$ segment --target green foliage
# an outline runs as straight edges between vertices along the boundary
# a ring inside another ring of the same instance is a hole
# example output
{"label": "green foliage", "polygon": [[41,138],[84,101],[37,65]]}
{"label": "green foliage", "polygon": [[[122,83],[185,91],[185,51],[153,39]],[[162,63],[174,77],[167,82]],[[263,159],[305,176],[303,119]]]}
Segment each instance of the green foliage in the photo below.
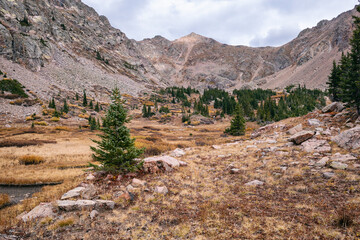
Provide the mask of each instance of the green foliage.
{"label": "green foliage", "polygon": [[63,107],[62,108],[62,112],[68,113],[69,111],[69,107],[67,103],[67,101],[68,100],[64,99]]}
{"label": "green foliage", "polygon": [[89,115],[88,121],[90,128],[91,131],[100,129],[99,120],[96,120],[96,118],[94,118],[90,116]]}
{"label": "green foliage", "polygon": [[90,109],[93,109],[93,101],[91,99],[89,106]]}
{"label": "green foliage", "polygon": [[135,70],[136,71],[137,70],[137,66],[135,65],[133,65],[125,61],[124,62],[124,67],[128,69]]}
{"label": "green foliage", "polygon": [[129,129],[124,124],[131,120],[127,117],[127,111],[123,106],[123,102],[119,91],[116,87],[113,91],[111,98],[112,102],[107,111],[104,121],[104,125],[101,129],[102,132],[100,141],[92,140],[99,146],[90,148],[94,152],[93,159],[101,163],[102,167],[97,167],[102,169],[125,173],[135,171],[141,167],[141,163],[137,163],[134,159],[139,157],[143,153],[143,149],[137,149],[134,144],[135,139],[131,138]]}
{"label": "green foliage", "polygon": [[27,17],[26,16],[21,20],[19,22],[21,26],[26,26],[27,27],[32,25],[30,24]]}
{"label": "green foliage", "polygon": [[239,105],[241,104],[237,104],[235,107],[233,120],[232,118],[231,123],[231,124],[229,128],[225,129],[224,133],[227,133],[231,135],[236,136],[245,135],[245,129],[246,125],[245,124],[245,120],[243,116],[244,114],[241,106]]}
{"label": "green foliage", "polygon": [[100,111],[99,104],[98,102],[97,102],[94,109],[97,113],[98,112]]}
{"label": "green foliage", "polygon": [[60,25],[63,30],[65,31],[66,30],[66,26],[63,24]]}
{"label": "green foliage", "polygon": [[188,124],[192,123],[190,121],[190,115],[184,114],[182,116],[182,121],[183,123],[187,122],[187,124]]}
{"label": "green foliage", "polygon": [[79,100],[79,96],[77,92],[76,91],[75,98],[77,100]]}
{"label": "green foliage", "polygon": [[86,93],[86,90],[83,90],[83,106],[86,107],[88,105]]}
{"label": "green foliage", "polygon": [[162,113],[170,113],[170,111],[168,107],[161,106],[159,112]]}
{"label": "green foliage", "polygon": [[[335,62],[333,68],[329,77],[328,86],[329,84],[329,91],[332,95],[334,99],[347,103],[347,106],[351,107],[355,107],[359,115],[360,113],[360,17],[353,16],[355,27],[352,37],[350,41],[351,49],[347,55],[343,54],[340,62],[337,67]],[[357,11],[360,12],[360,6],[357,6]]]}
{"label": "green foliage", "polygon": [[154,115],[154,114],[156,114],[151,111],[151,107],[150,106],[146,106],[144,103],[142,110],[142,114],[144,118],[148,118]]}
{"label": "green foliage", "polygon": [[53,97],[49,102],[48,108],[51,108],[56,109],[56,105],[55,100]]}
{"label": "green foliage", "polygon": [[13,79],[14,80],[9,79],[5,79],[0,81],[0,90],[3,91],[11,92],[13,94],[19,95],[20,97],[27,98],[28,96],[23,89],[24,88],[17,80]]}

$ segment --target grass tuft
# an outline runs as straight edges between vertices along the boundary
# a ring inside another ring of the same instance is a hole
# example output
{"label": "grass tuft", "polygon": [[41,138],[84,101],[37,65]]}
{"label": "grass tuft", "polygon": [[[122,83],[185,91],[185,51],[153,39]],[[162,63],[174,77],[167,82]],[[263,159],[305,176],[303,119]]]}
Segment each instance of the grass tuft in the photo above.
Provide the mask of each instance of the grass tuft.
{"label": "grass tuft", "polygon": [[44,158],[40,156],[34,155],[27,155],[20,157],[19,162],[22,165],[35,165],[40,164],[45,162]]}

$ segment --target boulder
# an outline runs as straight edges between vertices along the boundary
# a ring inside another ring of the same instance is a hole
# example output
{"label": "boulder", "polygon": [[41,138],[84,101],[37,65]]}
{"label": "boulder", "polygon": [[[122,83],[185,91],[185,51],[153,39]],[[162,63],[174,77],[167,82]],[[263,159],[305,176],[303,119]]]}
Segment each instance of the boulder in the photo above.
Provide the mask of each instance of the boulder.
{"label": "boulder", "polygon": [[25,222],[29,221],[36,218],[55,217],[56,215],[53,211],[53,207],[51,203],[41,203],[33,209],[28,213],[22,216],[21,219]]}
{"label": "boulder", "polygon": [[92,212],[91,210],[90,217],[92,221],[97,215],[98,217],[99,213],[97,210],[93,210]]}
{"label": "boulder", "polygon": [[335,176],[335,173],[331,172],[324,172],[323,175],[323,177],[329,179]]}
{"label": "boulder", "polygon": [[104,200],[96,200],[95,207],[95,209],[100,210],[110,210],[114,209],[115,205],[115,202],[114,201]]}
{"label": "boulder", "polygon": [[327,157],[323,157],[322,159],[315,163],[315,166],[322,167],[324,167],[330,159]]}
{"label": "boulder", "polygon": [[236,174],[240,172],[240,169],[235,168],[231,168],[233,169],[230,169],[230,173],[232,174]]}
{"label": "boulder", "polygon": [[247,186],[255,186],[262,185],[265,183],[263,182],[258,180],[254,180],[245,184]]}
{"label": "boulder", "polygon": [[171,154],[172,157],[180,157],[186,154],[185,151],[179,148],[178,148],[174,150]]}
{"label": "boulder", "polygon": [[78,187],[69,191],[63,195],[62,194],[61,200],[65,200],[71,198],[79,197],[81,194],[85,189],[85,187]]}
{"label": "boulder", "polygon": [[79,200],[75,201],[71,200],[58,200],[57,203],[59,210],[68,211],[72,211],[86,209],[93,209],[95,206],[96,202],[91,200]]}
{"label": "boulder", "polygon": [[336,169],[344,170],[347,169],[348,165],[347,164],[335,161],[334,161],[330,163],[330,167]]}
{"label": "boulder", "polygon": [[350,154],[347,154],[343,155],[339,153],[334,154],[331,158],[334,161],[338,161],[343,162],[347,161],[356,160],[357,158]]}
{"label": "boulder", "polygon": [[173,168],[178,167],[180,166],[180,162],[175,158],[170,156],[153,156],[155,157],[150,157],[143,159],[144,163],[151,162],[163,162],[167,164],[171,167]]}
{"label": "boulder", "polygon": [[132,186],[145,186],[146,185],[146,181],[141,180],[136,178],[132,179]]}
{"label": "boulder", "polygon": [[360,148],[360,126],[358,127],[357,127],[344,131],[338,135],[332,138],[332,141],[336,142],[340,147],[348,149],[355,149]]}
{"label": "boulder", "polygon": [[293,135],[303,130],[303,128],[302,124],[299,124],[294,127],[290,129],[289,129],[287,133],[291,135]]}
{"label": "boulder", "polygon": [[85,187],[85,188],[81,193],[81,198],[86,199],[88,200],[93,198],[96,194],[96,189],[94,185],[93,184],[89,184],[89,185]]}
{"label": "boulder", "polygon": [[221,146],[217,145],[212,145],[212,148],[216,150],[222,149],[221,148]]}
{"label": "boulder", "polygon": [[312,131],[300,131],[289,138],[289,141],[293,142],[298,145],[311,138],[314,136],[314,132]]}
{"label": "boulder", "polygon": [[309,119],[308,122],[309,125],[312,126],[320,126],[322,123],[321,124],[320,120],[316,119]]}
{"label": "boulder", "polygon": [[334,102],[324,107],[322,110],[323,113],[332,112],[340,112],[345,108],[343,104],[339,102]]}
{"label": "boulder", "polygon": [[94,175],[90,173],[86,178],[86,180],[91,181],[96,179],[96,177]]}
{"label": "boulder", "polygon": [[165,196],[168,192],[168,190],[166,186],[160,187],[161,186],[157,186],[157,188],[156,186],[154,192],[160,194],[164,194]]}
{"label": "boulder", "polygon": [[307,141],[302,143],[301,145],[304,147],[304,151],[309,152],[321,152],[319,153],[329,152],[331,151],[331,147],[327,141],[325,140],[323,140],[311,139]]}

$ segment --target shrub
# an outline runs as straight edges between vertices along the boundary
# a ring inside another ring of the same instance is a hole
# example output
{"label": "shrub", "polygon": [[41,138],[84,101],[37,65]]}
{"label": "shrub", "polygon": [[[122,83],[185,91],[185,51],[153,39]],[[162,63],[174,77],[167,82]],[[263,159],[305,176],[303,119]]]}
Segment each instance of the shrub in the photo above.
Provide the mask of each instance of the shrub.
{"label": "shrub", "polygon": [[36,125],[45,126],[49,125],[44,121],[35,121],[34,124]]}
{"label": "shrub", "polygon": [[20,96],[21,97],[27,98],[28,96],[23,89],[24,88],[18,81],[14,79],[15,80],[9,79],[4,79],[0,81],[0,90],[3,91],[11,92],[12,94],[16,94]]}
{"label": "shrub", "polygon": [[60,118],[58,117],[52,117],[50,120],[50,121],[55,122],[56,122],[60,121]]}
{"label": "shrub", "polygon": [[44,162],[45,162],[44,158],[40,156],[34,155],[26,155],[21,157],[20,156],[19,163],[22,165],[35,165],[40,164]]}

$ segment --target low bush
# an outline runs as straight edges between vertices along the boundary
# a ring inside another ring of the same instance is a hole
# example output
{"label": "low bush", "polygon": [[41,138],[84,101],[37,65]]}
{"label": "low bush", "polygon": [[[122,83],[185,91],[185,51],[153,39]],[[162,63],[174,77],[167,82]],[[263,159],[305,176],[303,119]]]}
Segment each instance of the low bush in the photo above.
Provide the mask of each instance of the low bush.
{"label": "low bush", "polygon": [[20,157],[19,162],[22,165],[35,165],[40,164],[45,162],[44,158],[40,156],[34,155],[27,155]]}
{"label": "low bush", "polygon": [[52,140],[38,140],[34,139],[30,140],[22,140],[12,139],[8,139],[0,142],[0,148],[3,147],[19,147],[30,146],[41,145],[47,143],[57,143],[56,141]]}
{"label": "low bush", "polygon": [[0,81],[0,90],[2,91],[11,92],[12,94],[16,94],[20,96],[21,97],[27,98],[28,96],[23,89],[24,88],[17,80],[9,79],[4,79]]}
{"label": "low bush", "polygon": [[48,124],[44,121],[36,121],[35,120],[34,125],[47,126]]}

